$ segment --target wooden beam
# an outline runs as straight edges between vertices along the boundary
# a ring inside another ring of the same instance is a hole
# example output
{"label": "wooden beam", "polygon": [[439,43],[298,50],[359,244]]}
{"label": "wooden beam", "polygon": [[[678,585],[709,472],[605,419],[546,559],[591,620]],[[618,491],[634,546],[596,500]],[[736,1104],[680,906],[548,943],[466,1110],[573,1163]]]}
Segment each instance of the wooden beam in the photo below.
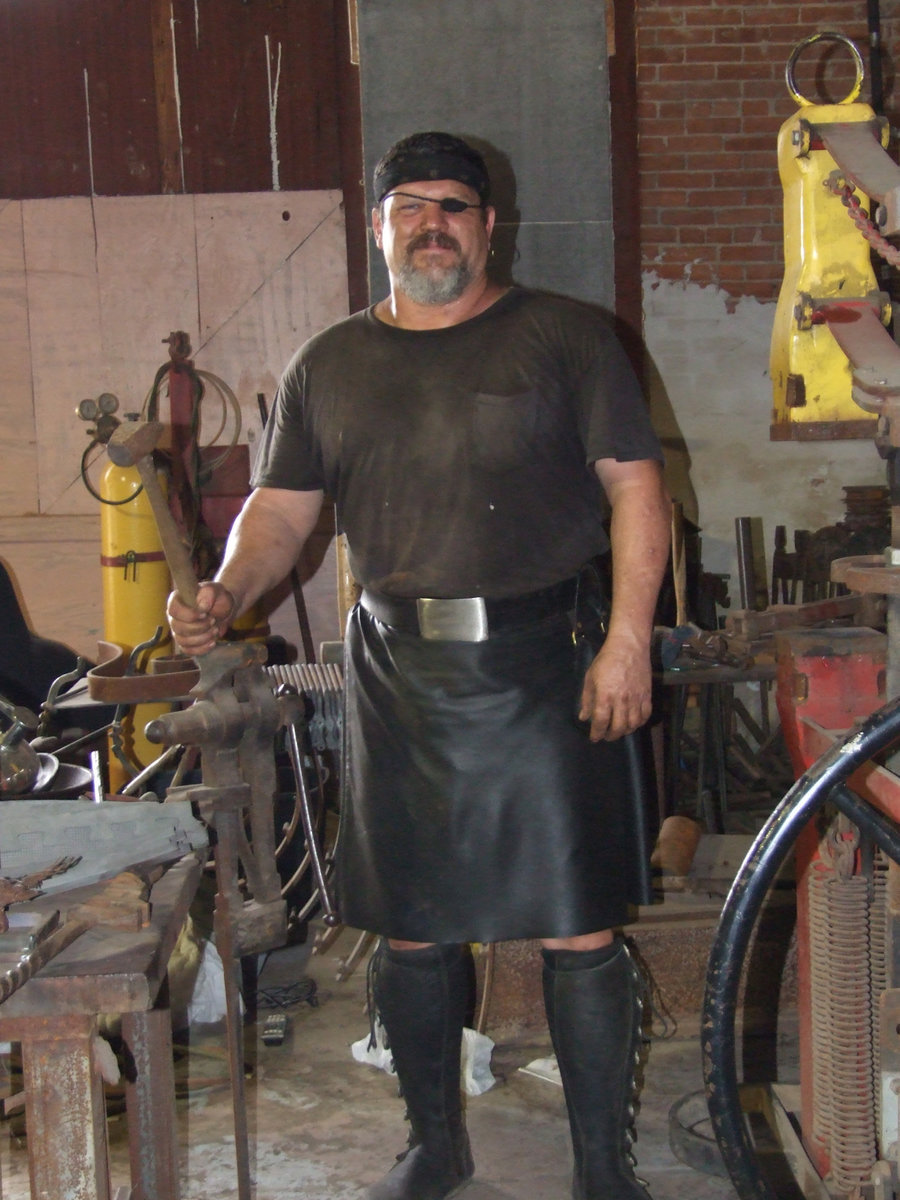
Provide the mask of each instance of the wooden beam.
{"label": "wooden beam", "polygon": [[151,0],[152,46],[160,169],[160,186],[162,194],[177,194],[186,191],[183,171],[177,71],[174,40],[174,13],[172,0]]}

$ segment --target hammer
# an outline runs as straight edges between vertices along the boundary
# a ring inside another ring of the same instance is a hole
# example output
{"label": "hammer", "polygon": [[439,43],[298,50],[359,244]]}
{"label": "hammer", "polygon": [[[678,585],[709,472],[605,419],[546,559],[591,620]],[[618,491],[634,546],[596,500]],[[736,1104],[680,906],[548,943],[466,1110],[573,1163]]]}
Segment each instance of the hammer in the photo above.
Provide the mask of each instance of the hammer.
{"label": "hammer", "polygon": [[191,559],[161,488],[152,459],[152,452],[159,440],[163,427],[162,423],[126,421],[120,424],[113,433],[107,447],[109,457],[114,464],[121,467],[136,467],[153,511],[167,562],[177,594],[186,604],[195,605],[198,585]]}

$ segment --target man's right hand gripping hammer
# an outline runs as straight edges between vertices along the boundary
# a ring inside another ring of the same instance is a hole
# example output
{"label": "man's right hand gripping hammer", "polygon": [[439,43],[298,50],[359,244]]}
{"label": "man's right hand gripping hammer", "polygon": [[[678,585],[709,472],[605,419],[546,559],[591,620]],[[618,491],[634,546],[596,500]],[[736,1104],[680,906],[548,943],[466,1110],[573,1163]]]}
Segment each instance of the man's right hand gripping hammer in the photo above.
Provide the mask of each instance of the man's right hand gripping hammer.
{"label": "man's right hand gripping hammer", "polygon": [[173,637],[178,647],[183,653],[193,656],[201,656],[211,651],[227,630],[235,614],[236,603],[232,593],[220,582],[206,581],[198,584],[195,605],[187,604],[175,590],[170,594],[167,604],[167,617]]}
{"label": "man's right hand gripping hammer", "polygon": [[158,480],[152,457],[164,427],[158,422],[126,421],[114,431],[107,447],[109,457],[118,467],[136,467],[152,509],[175,588],[167,603],[167,615],[174,639],[180,650],[189,655],[202,655],[209,652],[224,633],[234,616],[237,605],[234,596],[219,582],[205,582],[198,585],[188,550],[184,544]]}

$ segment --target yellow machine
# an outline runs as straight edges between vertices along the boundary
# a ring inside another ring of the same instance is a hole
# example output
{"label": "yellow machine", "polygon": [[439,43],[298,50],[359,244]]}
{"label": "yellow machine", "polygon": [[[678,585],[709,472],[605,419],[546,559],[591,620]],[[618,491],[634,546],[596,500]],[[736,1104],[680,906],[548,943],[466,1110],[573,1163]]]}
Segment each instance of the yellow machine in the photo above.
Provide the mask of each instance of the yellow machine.
{"label": "yellow machine", "polygon": [[[792,55],[786,73],[789,91],[801,109],[781,127],[778,139],[778,165],[784,192],[784,244],[785,272],[774,320],[770,361],[774,406],[770,433],[773,440],[810,440],[873,437],[876,420],[863,414],[854,398],[851,364],[833,332],[833,322],[851,319],[853,310],[874,312],[885,325],[891,316],[888,298],[880,293],[870,259],[870,246],[853,217],[861,208],[857,185],[876,173],[870,169],[884,153],[889,134],[888,126],[867,104],[856,102],[862,79],[862,62],[854,45],[837,34],[816,34],[800,43]],[[851,94],[838,104],[813,105],[797,91],[792,74],[797,55],[809,44],[822,39],[838,40],[850,47],[857,64],[857,83]],[[843,318],[833,312],[835,304],[841,307]]]}

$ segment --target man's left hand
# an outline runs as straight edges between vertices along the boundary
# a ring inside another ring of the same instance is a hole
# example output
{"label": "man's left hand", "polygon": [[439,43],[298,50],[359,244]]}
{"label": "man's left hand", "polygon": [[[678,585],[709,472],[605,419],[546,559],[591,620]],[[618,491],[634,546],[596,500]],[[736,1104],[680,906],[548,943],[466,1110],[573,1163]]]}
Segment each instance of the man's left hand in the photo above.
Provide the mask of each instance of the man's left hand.
{"label": "man's left hand", "polygon": [[637,729],[647,721],[651,714],[651,671],[648,647],[636,640],[608,637],[586,673],[581,699],[579,715],[581,720],[590,722],[590,737],[592,741],[615,740]]}

